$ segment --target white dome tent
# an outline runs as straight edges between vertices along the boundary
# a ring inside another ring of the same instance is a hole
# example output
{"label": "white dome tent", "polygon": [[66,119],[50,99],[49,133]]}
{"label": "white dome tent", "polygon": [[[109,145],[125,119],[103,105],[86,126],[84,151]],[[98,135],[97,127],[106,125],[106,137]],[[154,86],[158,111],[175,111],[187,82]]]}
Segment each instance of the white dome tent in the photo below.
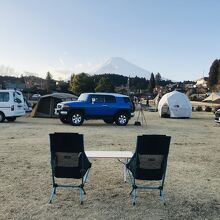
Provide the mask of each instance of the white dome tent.
{"label": "white dome tent", "polygon": [[158,106],[158,110],[160,117],[181,118],[190,118],[192,114],[192,106],[188,98],[185,94],[175,91],[174,91],[164,95],[160,100]]}

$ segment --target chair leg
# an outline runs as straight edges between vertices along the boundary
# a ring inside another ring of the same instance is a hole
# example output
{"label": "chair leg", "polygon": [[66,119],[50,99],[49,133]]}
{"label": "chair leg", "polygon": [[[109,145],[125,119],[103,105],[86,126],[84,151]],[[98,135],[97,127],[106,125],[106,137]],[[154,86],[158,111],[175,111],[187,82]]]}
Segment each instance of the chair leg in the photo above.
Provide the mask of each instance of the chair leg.
{"label": "chair leg", "polygon": [[165,194],[163,190],[164,189],[160,189],[160,197],[163,204],[166,205],[165,200]]}
{"label": "chair leg", "polygon": [[81,206],[83,203],[83,199],[84,189],[80,187],[80,202]]}
{"label": "chair leg", "polygon": [[83,183],[86,183],[89,175],[90,169],[88,169],[88,170],[84,176],[83,179]]}
{"label": "chair leg", "polygon": [[83,187],[82,190],[84,194],[85,196],[86,194],[86,193]]}
{"label": "chair leg", "polygon": [[134,188],[132,188],[132,190],[131,190],[130,194],[131,196],[134,190]]}
{"label": "chair leg", "polygon": [[137,185],[133,184],[135,185],[132,185],[132,191],[130,193],[131,196],[133,192],[133,205],[136,205],[136,200],[137,194],[136,196],[137,192]]}
{"label": "chair leg", "polygon": [[86,195],[86,193],[84,189],[84,183],[86,183],[89,173],[89,168],[88,170],[84,176],[83,178],[82,176],[82,181],[80,186],[79,184],[80,192],[80,203],[82,206],[83,202],[83,195]]}
{"label": "chair leg", "polygon": [[133,178],[131,173],[127,168],[128,180],[131,185],[132,185],[133,181]]}
{"label": "chair leg", "polygon": [[134,188],[134,193],[133,197],[134,195],[133,199],[134,197],[133,204],[135,207],[136,203],[136,188]]}
{"label": "chair leg", "polygon": [[53,198],[56,193],[56,187],[53,187],[49,201],[49,203],[52,203]]}

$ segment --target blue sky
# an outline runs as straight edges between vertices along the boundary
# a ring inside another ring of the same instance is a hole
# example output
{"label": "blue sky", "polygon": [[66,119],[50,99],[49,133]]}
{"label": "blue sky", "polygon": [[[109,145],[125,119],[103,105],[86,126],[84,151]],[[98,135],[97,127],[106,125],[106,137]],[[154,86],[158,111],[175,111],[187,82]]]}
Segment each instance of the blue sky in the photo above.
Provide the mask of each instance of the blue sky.
{"label": "blue sky", "polygon": [[219,41],[220,31],[219,25],[220,17],[219,9],[220,5],[220,0],[103,0],[37,0],[0,0],[0,68],[9,67],[20,73],[27,71],[35,73],[45,78],[47,71],[51,71],[52,75],[65,79],[73,72],[88,71],[111,57],[122,57],[130,62],[155,73],[160,72],[162,77],[174,80],[194,80],[208,74],[210,66],[216,58],[220,59],[220,45]]}

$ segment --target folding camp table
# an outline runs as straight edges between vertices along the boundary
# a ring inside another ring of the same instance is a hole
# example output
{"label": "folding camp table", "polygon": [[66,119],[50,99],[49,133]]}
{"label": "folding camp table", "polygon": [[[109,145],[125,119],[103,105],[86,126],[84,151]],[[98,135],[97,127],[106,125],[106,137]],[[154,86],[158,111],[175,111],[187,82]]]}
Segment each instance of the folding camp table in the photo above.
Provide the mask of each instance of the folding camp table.
{"label": "folding camp table", "polygon": [[124,181],[126,182],[127,171],[126,164],[129,158],[130,159],[133,155],[132,151],[85,151],[86,154],[88,158],[118,158],[125,159],[124,168]]}

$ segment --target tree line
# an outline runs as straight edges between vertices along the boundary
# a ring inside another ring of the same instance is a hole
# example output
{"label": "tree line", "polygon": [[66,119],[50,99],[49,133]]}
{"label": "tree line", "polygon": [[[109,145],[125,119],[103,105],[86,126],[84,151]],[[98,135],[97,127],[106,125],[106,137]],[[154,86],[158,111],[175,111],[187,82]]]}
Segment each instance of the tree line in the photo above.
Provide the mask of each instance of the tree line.
{"label": "tree line", "polygon": [[160,73],[155,74],[151,72],[151,76],[149,80],[143,77],[129,77],[121,75],[107,73],[99,75],[90,75],[86,73],[72,74],[70,80],[67,82],[54,80],[52,74],[49,72],[47,72],[45,79],[31,75],[27,76],[16,77],[4,76],[0,76],[0,85],[3,89],[7,88],[6,82],[17,84],[15,85],[21,84],[25,85],[22,89],[24,93],[40,93],[41,95],[48,94],[55,92],[70,92],[76,95],[79,95],[84,92],[116,92],[124,94],[134,93],[132,94],[147,93],[153,93],[155,86],[164,86],[173,82],[167,80],[163,80]]}
{"label": "tree line", "polygon": [[168,80],[163,80],[159,72],[154,76],[153,72],[151,75],[150,80],[145,79],[147,78],[141,77],[129,77],[121,75],[108,73],[99,75],[90,75],[86,73],[82,73],[78,74],[72,74],[69,85],[69,90],[73,92],[74,94],[78,95],[84,92],[117,92],[127,94],[131,92],[134,93],[153,93],[154,88],[157,86],[164,86],[172,82]]}

